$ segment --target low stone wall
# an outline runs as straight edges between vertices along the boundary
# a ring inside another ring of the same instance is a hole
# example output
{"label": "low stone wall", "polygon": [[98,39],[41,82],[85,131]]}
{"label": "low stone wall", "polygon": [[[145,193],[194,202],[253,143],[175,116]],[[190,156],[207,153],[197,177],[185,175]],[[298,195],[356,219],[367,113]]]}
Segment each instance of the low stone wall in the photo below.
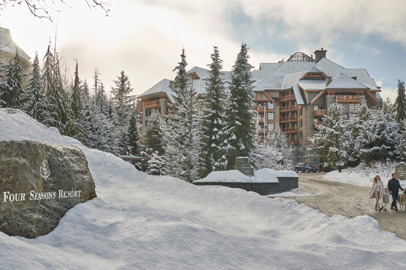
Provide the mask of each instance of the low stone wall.
{"label": "low stone wall", "polygon": [[298,177],[278,177],[279,183],[275,182],[194,182],[195,185],[219,185],[228,187],[233,188],[238,188],[259,193],[261,195],[266,195],[284,192],[297,188],[298,188]]}

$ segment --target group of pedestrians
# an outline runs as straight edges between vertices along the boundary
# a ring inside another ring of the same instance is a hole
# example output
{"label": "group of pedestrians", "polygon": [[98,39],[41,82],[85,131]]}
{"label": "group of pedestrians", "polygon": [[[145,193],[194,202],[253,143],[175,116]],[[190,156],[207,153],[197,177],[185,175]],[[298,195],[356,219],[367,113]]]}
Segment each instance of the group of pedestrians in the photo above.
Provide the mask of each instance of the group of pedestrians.
{"label": "group of pedestrians", "polygon": [[[399,189],[403,191],[404,189],[401,187],[398,179],[396,179],[396,173],[393,173],[391,178],[388,182],[386,189],[379,175],[377,175],[374,177],[372,186],[370,192],[370,199],[376,198],[375,209],[377,211],[387,211],[387,205],[389,202],[389,197],[391,194],[392,198],[391,210],[398,211],[397,204],[397,200]],[[381,207],[380,200],[382,200],[383,204]]]}

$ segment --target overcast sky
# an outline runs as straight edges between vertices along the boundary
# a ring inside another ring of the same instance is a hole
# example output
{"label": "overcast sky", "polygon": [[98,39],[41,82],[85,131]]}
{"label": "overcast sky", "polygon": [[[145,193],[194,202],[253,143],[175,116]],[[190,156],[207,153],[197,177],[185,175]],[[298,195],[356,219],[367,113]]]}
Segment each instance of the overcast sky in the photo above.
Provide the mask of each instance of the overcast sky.
{"label": "overcast sky", "polygon": [[185,49],[189,69],[198,66],[206,68],[210,61],[210,55],[213,51],[213,45],[218,46],[225,70],[231,70],[243,41],[248,44],[251,65],[258,69],[261,62],[275,62],[288,58],[292,54],[299,51],[311,55],[317,49],[323,48],[327,50],[327,58],[347,68],[366,68],[370,74],[382,88],[381,95],[385,98],[390,96],[393,102],[397,88],[397,79],[406,81],[406,6],[403,0],[331,0],[207,0],[203,1],[181,0],[112,0],[108,17],[101,9],[89,9],[84,1],[74,0],[70,7],[61,8],[59,12],[51,12],[53,22],[43,19],[34,18],[24,7],[7,7],[0,11],[0,26],[10,29],[14,41],[33,58],[37,50],[41,60],[50,40],[54,43],[56,28],[57,32],[56,46],[72,78],[76,58],[79,63],[79,76],[91,85],[94,72],[97,68],[102,82],[108,92],[122,69],[127,74],[134,89],[133,94],[140,94],[164,78],[173,79],[175,75],[173,69],[180,60],[181,49]]}

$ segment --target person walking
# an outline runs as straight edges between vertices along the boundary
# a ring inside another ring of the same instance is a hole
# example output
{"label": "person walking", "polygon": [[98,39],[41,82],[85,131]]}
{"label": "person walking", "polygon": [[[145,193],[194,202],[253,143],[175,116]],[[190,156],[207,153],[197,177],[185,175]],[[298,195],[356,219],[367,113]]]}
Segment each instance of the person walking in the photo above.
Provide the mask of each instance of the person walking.
{"label": "person walking", "polygon": [[380,207],[379,202],[383,197],[384,193],[384,186],[379,175],[376,175],[373,180],[373,183],[370,192],[370,197],[371,199],[375,198],[376,199],[375,208],[376,211],[380,211],[384,208],[382,207],[384,206]]}
{"label": "person walking", "polygon": [[397,211],[398,211],[397,204],[397,196],[398,198],[399,189],[402,190],[404,189],[401,187],[398,179],[396,179],[396,173],[394,173],[393,172],[392,177],[388,182],[388,189],[391,195],[393,200],[392,199],[391,209]]}

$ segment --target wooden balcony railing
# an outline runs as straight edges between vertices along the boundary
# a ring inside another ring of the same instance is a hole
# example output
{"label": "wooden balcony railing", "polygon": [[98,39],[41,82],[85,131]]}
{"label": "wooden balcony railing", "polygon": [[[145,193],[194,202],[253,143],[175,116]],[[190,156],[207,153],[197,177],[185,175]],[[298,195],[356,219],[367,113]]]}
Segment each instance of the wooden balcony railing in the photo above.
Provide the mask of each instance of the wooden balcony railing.
{"label": "wooden balcony railing", "polygon": [[281,128],[281,131],[285,133],[294,133],[298,131],[298,128],[296,127],[290,127],[286,128]]}
{"label": "wooden balcony railing", "polygon": [[291,106],[286,106],[280,107],[280,111],[282,112],[287,111],[292,111],[297,110],[297,105],[289,105]]}
{"label": "wooden balcony railing", "polygon": [[289,95],[280,96],[280,101],[293,100],[297,99],[296,98],[294,94],[287,94]]}
{"label": "wooden balcony railing", "polygon": [[359,103],[359,96],[357,95],[336,95],[335,98],[336,101],[340,103]]}
{"label": "wooden balcony railing", "polygon": [[321,117],[327,115],[327,110],[325,109],[318,109],[313,111],[313,116],[316,117]]}
{"label": "wooden balcony railing", "polygon": [[144,101],[144,109],[152,108],[156,108],[159,107],[160,103],[159,105],[159,100],[152,100],[150,101]]}
{"label": "wooden balcony railing", "polygon": [[298,120],[298,116],[289,116],[287,117],[282,117],[280,118],[280,122],[293,122]]}

